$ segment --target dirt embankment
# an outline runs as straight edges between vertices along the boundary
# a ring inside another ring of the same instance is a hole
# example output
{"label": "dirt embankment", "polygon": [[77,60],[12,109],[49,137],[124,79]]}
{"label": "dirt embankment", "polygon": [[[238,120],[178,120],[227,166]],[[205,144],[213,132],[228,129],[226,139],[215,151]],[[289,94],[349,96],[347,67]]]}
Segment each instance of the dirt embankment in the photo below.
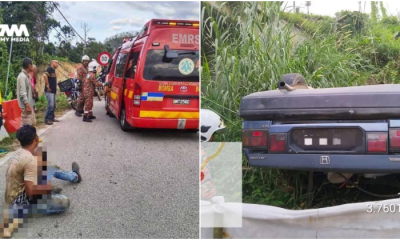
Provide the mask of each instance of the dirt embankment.
{"label": "dirt embankment", "polygon": [[[59,66],[56,70],[57,82],[60,82],[72,77],[75,74],[76,70],[81,64],[77,63],[60,62]],[[38,65],[37,75],[37,79],[36,88],[39,93],[39,95],[43,95],[44,91],[45,82],[44,77],[44,73],[48,66],[49,65],[40,65],[39,67]]]}

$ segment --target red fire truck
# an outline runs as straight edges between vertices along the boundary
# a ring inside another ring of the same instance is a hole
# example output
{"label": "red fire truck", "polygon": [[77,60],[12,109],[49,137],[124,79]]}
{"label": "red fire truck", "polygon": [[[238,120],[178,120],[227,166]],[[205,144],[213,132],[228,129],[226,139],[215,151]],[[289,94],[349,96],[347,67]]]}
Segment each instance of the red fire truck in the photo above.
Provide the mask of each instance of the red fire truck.
{"label": "red fire truck", "polygon": [[115,52],[108,68],[109,72],[106,79],[110,88],[106,98],[106,109],[110,115],[114,115],[120,121],[121,129],[125,131],[131,128],[157,128],[197,130],[199,125],[199,21],[153,19],[146,23],[140,33],[134,38],[124,42],[120,48]]}

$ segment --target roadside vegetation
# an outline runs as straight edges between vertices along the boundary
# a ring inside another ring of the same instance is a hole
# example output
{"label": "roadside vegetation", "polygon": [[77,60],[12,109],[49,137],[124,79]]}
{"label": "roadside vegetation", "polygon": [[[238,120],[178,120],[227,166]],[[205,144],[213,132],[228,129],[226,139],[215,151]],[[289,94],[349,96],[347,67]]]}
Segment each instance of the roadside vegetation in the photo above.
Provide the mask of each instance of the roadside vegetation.
{"label": "roadside vegetation", "polygon": [[[81,62],[82,55],[87,54],[91,59],[97,57],[100,52],[107,51],[111,53],[122,43],[123,38],[136,36],[138,32],[126,32],[117,34],[109,37],[103,42],[98,41],[91,36],[90,31],[86,40],[86,49],[84,42],[78,38],[72,28],[63,21],[61,22],[54,19],[55,15],[59,14],[55,8],[54,4],[62,10],[59,3],[50,1],[36,2],[10,1],[4,1],[0,3],[0,24],[25,24],[30,35],[29,42],[14,42],[12,49],[10,70],[7,87],[7,97],[6,94],[6,84],[9,56],[11,46],[11,42],[0,41],[0,88],[3,98],[8,99],[15,98],[16,79],[21,69],[21,63],[23,58],[30,57],[37,66],[41,69],[48,65],[52,59],[56,59],[60,62],[79,63]],[[75,29],[79,32],[82,31],[81,27],[80,29]],[[72,40],[79,39],[75,41]]]}
{"label": "roadside vegetation", "polygon": [[[47,102],[46,98],[43,94],[36,103],[36,125],[37,129],[39,129],[45,126],[44,124],[45,110],[46,112]],[[71,109],[71,108],[64,93],[61,93],[56,95],[56,111],[55,113],[56,117],[62,116],[65,112]],[[3,149],[8,151],[8,152],[16,150],[19,146],[20,146],[15,133],[9,134],[9,137],[3,139],[0,142],[0,149]],[[5,154],[0,154],[0,158]]]}
{"label": "roadside vegetation", "polygon": [[[324,16],[310,15],[298,13],[294,14],[280,2],[201,2],[202,64],[201,74],[202,82],[202,108],[209,108],[221,115],[227,124],[227,130],[217,137],[216,141],[241,141],[241,120],[238,115],[240,101],[244,96],[255,92],[275,89],[279,78],[286,73],[299,73],[304,76],[308,84],[315,88],[339,87],[372,84],[399,83],[400,67],[400,20],[394,16],[388,16],[385,8],[378,2],[369,2],[373,9],[371,14],[347,11],[337,12],[335,18]],[[249,167],[247,161],[243,156],[243,201],[249,203],[268,204],[292,209],[313,208],[375,199],[345,187],[338,189],[324,181],[315,185],[313,192],[307,193],[308,172],[262,169]]]}

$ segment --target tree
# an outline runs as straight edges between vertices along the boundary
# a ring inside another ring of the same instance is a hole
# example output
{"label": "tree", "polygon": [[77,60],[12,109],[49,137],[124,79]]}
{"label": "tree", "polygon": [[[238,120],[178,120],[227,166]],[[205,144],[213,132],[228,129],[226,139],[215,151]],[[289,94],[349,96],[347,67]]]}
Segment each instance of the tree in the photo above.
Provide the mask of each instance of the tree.
{"label": "tree", "polygon": [[96,39],[94,38],[88,38],[87,47],[85,51],[86,54],[91,58],[97,58],[97,57],[101,52],[105,51],[109,52],[113,50],[105,44],[104,44],[100,42],[96,42]]}
{"label": "tree", "polygon": [[382,18],[386,18],[387,16],[387,12],[385,7],[384,6],[382,1],[380,1],[380,7],[382,15]]}
{"label": "tree", "polygon": [[[61,27],[61,32],[57,33],[56,38],[61,42],[63,40],[70,42],[74,39],[75,35],[75,34],[72,28],[68,26],[64,25],[66,26]],[[64,35],[61,35],[62,34]]]}
{"label": "tree", "polygon": [[87,36],[88,32],[93,28],[91,27],[89,27],[87,23],[82,23],[81,26],[82,30],[83,28],[84,34],[84,45],[83,54],[84,56],[87,44]]}
{"label": "tree", "polygon": [[123,43],[123,39],[128,38],[133,38],[138,35],[138,32],[134,31],[130,32],[125,32],[117,34],[114,35],[105,39],[104,43],[109,46],[112,50],[113,52]]}

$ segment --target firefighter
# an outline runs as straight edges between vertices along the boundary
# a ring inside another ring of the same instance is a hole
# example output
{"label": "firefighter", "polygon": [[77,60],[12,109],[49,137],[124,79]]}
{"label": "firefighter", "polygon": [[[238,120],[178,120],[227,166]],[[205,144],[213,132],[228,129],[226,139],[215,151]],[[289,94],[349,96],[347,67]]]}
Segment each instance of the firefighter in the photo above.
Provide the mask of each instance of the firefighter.
{"label": "firefighter", "polygon": [[79,96],[77,102],[77,108],[75,114],[76,116],[81,117],[83,112],[84,104],[85,103],[84,100],[83,92],[82,91],[83,83],[88,74],[88,67],[90,59],[89,58],[86,54],[82,58],[82,65],[77,69],[76,74],[78,81],[78,87],[77,89],[79,93]]}
{"label": "firefighter", "polygon": [[96,76],[97,71],[98,63],[94,61],[93,61],[88,65],[89,73],[83,83],[83,90],[84,108],[84,112],[83,121],[86,122],[91,122],[93,121],[91,120],[96,118],[93,114],[92,110],[93,106],[93,99],[95,91],[95,87],[97,86],[101,86],[101,83],[97,81]]}

